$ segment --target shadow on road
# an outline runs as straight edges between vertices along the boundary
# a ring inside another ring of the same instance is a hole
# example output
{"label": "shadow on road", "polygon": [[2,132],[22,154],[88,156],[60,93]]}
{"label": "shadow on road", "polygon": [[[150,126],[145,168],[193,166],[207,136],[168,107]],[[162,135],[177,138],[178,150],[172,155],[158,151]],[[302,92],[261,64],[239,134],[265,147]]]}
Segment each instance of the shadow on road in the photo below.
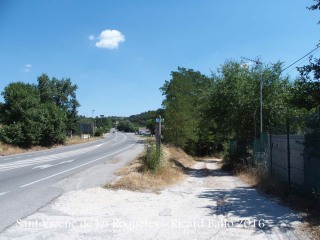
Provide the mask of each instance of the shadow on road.
{"label": "shadow on road", "polygon": [[[209,216],[222,216],[227,219],[232,218],[234,223],[241,227],[250,224],[250,228],[254,226],[255,231],[269,233],[276,229],[282,233],[292,235],[293,226],[293,222],[298,221],[302,222],[304,221],[303,217],[299,217],[294,211],[287,207],[281,205],[275,201],[260,194],[253,187],[242,186],[238,187],[231,172],[222,171],[221,169],[198,169],[185,167],[179,162],[171,158],[171,162],[181,169],[187,174],[192,177],[200,178],[211,177],[218,178],[214,180],[220,183],[227,182],[227,188],[209,188],[197,196],[200,198],[205,198],[211,200],[212,204],[202,207],[209,209]],[[219,161],[204,160],[203,163],[215,163]]]}
{"label": "shadow on road", "polygon": [[[231,173],[222,171],[219,169],[213,169],[215,170],[205,168],[203,169],[198,169],[187,167],[186,167],[181,163],[178,161],[174,159],[170,159],[170,162],[174,164],[175,166],[176,167],[180,169],[186,174],[192,177],[198,177],[198,178],[202,177],[204,178],[210,176],[231,176]],[[210,163],[214,163],[214,161],[210,161]]]}
{"label": "shadow on road", "polygon": [[[247,224],[252,223],[250,227],[255,226],[256,231],[263,231],[270,234],[275,227],[282,232],[292,231],[293,227],[292,222],[297,221],[303,221],[303,219],[298,217],[292,210],[286,207],[282,206],[259,194],[256,190],[249,187],[236,187],[233,189],[215,189],[206,191],[197,196],[200,198],[206,198],[211,200],[212,204],[203,207],[210,210],[210,215],[216,215],[231,216],[235,219],[237,224]],[[263,227],[259,226],[259,222],[253,225],[253,220],[264,222]],[[245,220],[247,222],[241,222],[241,220]]]}

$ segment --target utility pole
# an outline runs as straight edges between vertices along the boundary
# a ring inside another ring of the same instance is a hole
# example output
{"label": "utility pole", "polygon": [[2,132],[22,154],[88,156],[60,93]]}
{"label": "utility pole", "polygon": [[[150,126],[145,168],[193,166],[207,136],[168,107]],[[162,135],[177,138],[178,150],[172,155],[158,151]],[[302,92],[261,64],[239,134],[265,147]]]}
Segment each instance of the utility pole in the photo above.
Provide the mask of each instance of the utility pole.
{"label": "utility pole", "polygon": [[245,57],[242,57],[242,59],[250,61],[261,67],[260,78],[260,135],[262,135],[263,131],[263,96],[262,91],[263,87],[262,80],[262,63],[258,57],[257,60],[253,60]]}

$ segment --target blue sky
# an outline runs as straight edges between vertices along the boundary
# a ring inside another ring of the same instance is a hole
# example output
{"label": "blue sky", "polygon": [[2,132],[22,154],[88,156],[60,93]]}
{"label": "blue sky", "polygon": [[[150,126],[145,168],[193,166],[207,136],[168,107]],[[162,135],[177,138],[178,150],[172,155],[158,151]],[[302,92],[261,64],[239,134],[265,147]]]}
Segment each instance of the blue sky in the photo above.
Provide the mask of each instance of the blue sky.
{"label": "blue sky", "polygon": [[[170,80],[170,72],[176,70],[178,66],[199,70],[204,74],[209,75],[228,59],[240,60],[241,56],[252,58],[259,56],[264,63],[284,61],[287,66],[313,49],[320,39],[320,25],[316,25],[320,18],[320,11],[310,11],[305,8],[314,2],[310,0],[270,0],[266,1],[248,0],[138,0],[132,1],[124,0],[0,0],[0,92],[11,82],[21,81],[36,84],[37,77],[43,73],[59,78],[70,78],[72,82],[78,85],[77,97],[81,104],[79,114],[91,116],[93,109],[95,115],[107,115],[128,116],[161,107],[163,97],[158,89],[163,85],[165,80]],[[284,73],[296,77],[295,68],[290,68]],[[320,56],[318,51],[314,56]]]}

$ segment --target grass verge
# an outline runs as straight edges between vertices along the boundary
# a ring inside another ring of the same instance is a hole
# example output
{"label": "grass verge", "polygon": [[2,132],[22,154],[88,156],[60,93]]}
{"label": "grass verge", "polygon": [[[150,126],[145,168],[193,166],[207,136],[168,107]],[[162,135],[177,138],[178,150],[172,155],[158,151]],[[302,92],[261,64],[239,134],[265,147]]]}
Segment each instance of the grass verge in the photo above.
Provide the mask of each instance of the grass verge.
{"label": "grass verge", "polygon": [[174,147],[168,146],[163,146],[163,153],[162,163],[158,170],[155,172],[149,170],[145,167],[144,163],[147,156],[147,152],[145,152],[132,162],[120,169],[116,173],[119,177],[116,181],[110,184],[105,185],[105,188],[114,189],[125,189],[133,191],[139,191],[146,192],[144,191],[158,192],[163,189],[167,186],[174,184],[182,180],[185,175],[182,167],[189,168],[195,164],[195,160],[180,149]]}

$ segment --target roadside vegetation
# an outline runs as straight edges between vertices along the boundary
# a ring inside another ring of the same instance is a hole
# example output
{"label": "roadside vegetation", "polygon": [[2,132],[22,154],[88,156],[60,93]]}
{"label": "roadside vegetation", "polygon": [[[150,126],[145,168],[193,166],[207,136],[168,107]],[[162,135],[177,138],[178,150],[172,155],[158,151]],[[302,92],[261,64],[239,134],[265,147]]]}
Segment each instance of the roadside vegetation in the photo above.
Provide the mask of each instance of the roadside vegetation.
{"label": "roadside vegetation", "polygon": [[156,164],[154,165],[147,162],[150,161],[154,161],[156,157],[156,150],[151,150],[155,152],[150,153],[147,146],[143,154],[123,168],[117,171],[118,179],[114,182],[105,186],[105,188],[114,189],[125,189],[133,191],[150,191],[157,192],[162,190],[167,186],[174,184],[182,180],[185,176],[184,169],[192,166],[195,164],[195,160],[191,156],[187,155],[184,151],[178,148],[164,145],[162,147],[161,160],[160,158],[161,164]]}
{"label": "roadside vegetation", "polygon": [[1,125],[0,132],[0,140],[4,143],[26,148],[34,146],[51,146],[57,144],[61,144],[66,141],[67,133],[74,131],[77,127],[77,109],[80,105],[76,98],[76,93],[77,85],[73,85],[70,79],[58,79],[54,78],[50,79],[47,75],[43,74],[38,79],[37,85],[20,82],[12,83],[6,86],[2,94],[5,103],[0,104],[0,121]]}
{"label": "roadside vegetation", "polygon": [[[283,62],[263,63],[258,58],[254,61],[229,59],[208,77],[198,71],[181,67],[171,73],[171,79],[166,81],[160,89],[164,97],[163,101],[165,125],[163,130],[164,142],[183,149],[188,153],[194,156],[203,156],[223,154],[224,162],[224,169],[231,170],[252,185],[273,196],[277,196],[287,204],[305,213],[309,219],[309,225],[314,231],[319,233],[320,213],[320,186],[310,191],[301,191],[290,188],[287,184],[269,175],[262,169],[252,162],[255,141],[262,139],[261,124],[263,123],[262,133],[277,131],[276,126],[285,126],[289,119],[299,119],[291,124],[290,132],[306,134],[304,144],[314,151],[314,155],[319,159],[320,139],[320,59],[310,56],[308,65],[296,68],[300,74],[294,79],[283,73],[286,68]],[[260,82],[262,82],[263,110],[262,123],[260,117]],[[320,0],[314,0],[315,4],[308,8],[311,10],[320,10]]]}
{"label": "roadside vegetation", "polygon": [[[304,119],[291,126],[293,131],[305,133],[305,143],[315,151],[315,156],[320,157],[320,59],[311,56],[307,65],[296,68],[300,74],[294,80],[283,74],[285,67],[282,61],[264,64],[258,58],[254,61],[228,59],[208,77],[198,71],[181,67],[171,73],[171,79],[167,80],[160,89],[164,97],[161,109],[146,112],[128,117],[106,117],[102,115],[92,118],[77,115],[77,109],[80,105],[76,98],[77,85],[72,84],[70,79],[50,79],[45,73],[39,77],[36,85],[19,82],[9,84],[2,93],[5,102],[0,104],[0,152],[20,152],[19,148],[48,147],[65,143],[68,135],[79,133],[79,124],[83,123],[91,126],[93,135],[100,136],[114,126],[125,132],[136,132],[139,127],[148,127],[152,136],[155,132],[155,118],[161,115],[165,120],[163,130],[163,140],[166,144],[159,152],[152,141],[148,143],[144,155],[118,172],[120,177],[116,182],[105,187],[116,189],[123,188],[139,191],[153,190],[158,191],[167,185],[179,181],[183,176],[183,170],[178,163],[185,167],[192,165],[194,160],[185,153],[195,156],[209,156],[222,154],[224,159],[224,169],[232,170],[247,182],[268,194],[280,197],[288,204],[306,213],[310,218],[310,224],[315,231],[319,231],[319,215],[320,187],[308,193],[290,190],[286,184],[268,175],[260,168],[251,163],[255,140],[262,139],[261,124],[263,123],[262,133],[273,132],[275,126],[282,126],[290,119],[295,118]],[[260,114],[260,86],[262,82],[263,116],[261,123]],[[320,0],[315,0],[310,10],[320,10]]]}

